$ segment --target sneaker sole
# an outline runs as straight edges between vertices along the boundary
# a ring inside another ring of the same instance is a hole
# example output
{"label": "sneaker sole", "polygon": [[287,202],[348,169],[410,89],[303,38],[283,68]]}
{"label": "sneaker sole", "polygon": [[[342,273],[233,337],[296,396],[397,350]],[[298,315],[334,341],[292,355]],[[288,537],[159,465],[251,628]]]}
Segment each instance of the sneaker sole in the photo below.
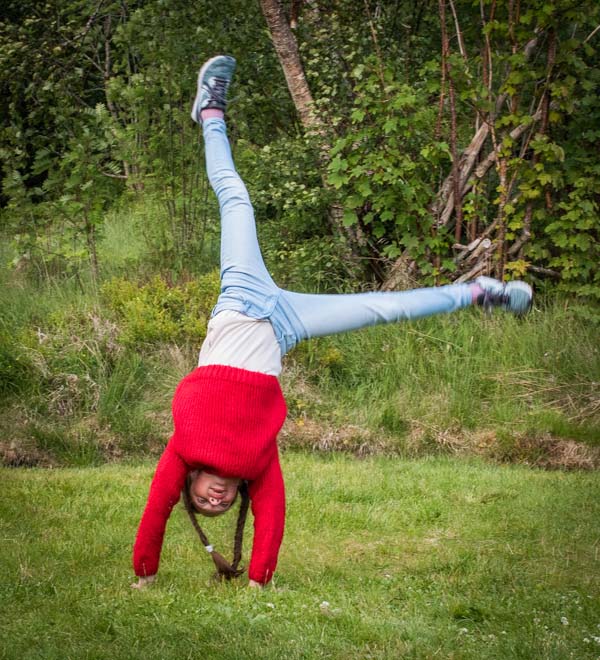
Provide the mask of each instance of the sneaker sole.
{"label": "sneaker sole", "polygon": [[191,117],[196,123],[200,124],[201,122],[199,114],[200,110],[199,106],[201,91],[201,81],[206,71],[210,65],[216,61],[225,56],[221,55],[218,55],[206,61],[199,71],[197,82],[197,92],[192,109],[191,113]]}

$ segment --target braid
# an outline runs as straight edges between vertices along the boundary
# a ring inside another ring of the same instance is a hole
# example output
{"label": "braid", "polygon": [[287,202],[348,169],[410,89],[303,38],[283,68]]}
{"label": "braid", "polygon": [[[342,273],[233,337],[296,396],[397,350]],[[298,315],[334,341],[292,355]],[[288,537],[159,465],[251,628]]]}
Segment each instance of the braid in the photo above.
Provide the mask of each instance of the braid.
{"label": "braid", "polygon": [[239,492],[241,500],[238,515],[234,540],[234,550],[232,567],[237,570],[238,565],[241,560],[243,541],[243,534],[249,506],[249,499],[247,483],[243,482],[239,487]]}
{"label": "braid", "polygon": [[216,576],[219,578],[224,578],[228,580],[243,574],[244,569],[238,569],[238,565],[241,559],[242,550],[243,532],[249,504],[249,500],[246,483],[240,485],[239,490],[241,497],[241,501],[236,528],[234,544],[234,559],[231,565],[220,553],[214,550],[210,544],[208,538],[198,523],[197,516],[190,497],[190,493],[191,479],[189,474],[184,488],[182,491],[184,505],[191,522],[201,541],[204,546],[210,554],[217,570]]}

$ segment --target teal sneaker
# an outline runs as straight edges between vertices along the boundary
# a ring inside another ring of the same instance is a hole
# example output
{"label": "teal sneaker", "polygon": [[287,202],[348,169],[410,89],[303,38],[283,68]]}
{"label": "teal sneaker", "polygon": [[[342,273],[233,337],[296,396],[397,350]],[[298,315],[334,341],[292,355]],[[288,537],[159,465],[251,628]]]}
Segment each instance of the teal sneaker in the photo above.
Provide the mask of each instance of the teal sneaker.
{"label": "teal sneaker", "polygon": [[198,75],[197,94],[192,108],[191,117],[196,123],[201,123],[200,112],[204,109],[218,109],[225,111],[227,103],[227,93],[236,65],[236,61],[232,56],[219,55],[208,60],[201,68]]}
{"label": "teal sneaker", "polygon": [[475,284],[479,285],[483,291],[477,298],[477,304],[482,306],[485,310],[490,310],[494,307],[500,307],[518,316],[524,316],[530,309],[532,305],[533,295],[532,287],[527,283],[520,281],[512,281],[504,283],[489,277],[482,276],[475,279]]}

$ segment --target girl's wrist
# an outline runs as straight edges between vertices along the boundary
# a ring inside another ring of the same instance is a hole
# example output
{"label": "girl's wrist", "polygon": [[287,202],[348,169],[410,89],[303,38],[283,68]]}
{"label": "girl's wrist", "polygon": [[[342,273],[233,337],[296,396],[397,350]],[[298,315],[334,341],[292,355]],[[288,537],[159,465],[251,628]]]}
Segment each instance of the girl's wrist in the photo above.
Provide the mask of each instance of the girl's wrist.
{"label": "girl's wrist", "polygon": [[157,575],[151,575],[149,576],[138,576],[138,581],[131,584],[131,587],[134,588],[139,589],[154,582]]}

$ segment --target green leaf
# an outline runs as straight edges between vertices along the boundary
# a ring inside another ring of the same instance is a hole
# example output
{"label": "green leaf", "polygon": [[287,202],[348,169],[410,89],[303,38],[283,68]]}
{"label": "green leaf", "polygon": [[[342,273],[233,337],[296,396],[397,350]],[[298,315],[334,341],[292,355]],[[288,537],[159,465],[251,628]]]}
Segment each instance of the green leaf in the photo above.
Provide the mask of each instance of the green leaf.
{"label": "green leaf", "polygon": [[336,173],[329,175],[328,179],[330,184],[334,186],[334,188],[338,189],[348,182],[348,177]]}
{"label": "green leaf", "polygon": [[350,210],[345,210],[343,216],[342,222],[345,227],[349,227],[357,223],[358,219],[357,215],[354,211]]}
{"label": "green leaf", "polygon": [[402,251],[398,245],[395,242],[385,247],[383,251],[386,256],[391,259],[395,259],[395,258],[399,257]]}

